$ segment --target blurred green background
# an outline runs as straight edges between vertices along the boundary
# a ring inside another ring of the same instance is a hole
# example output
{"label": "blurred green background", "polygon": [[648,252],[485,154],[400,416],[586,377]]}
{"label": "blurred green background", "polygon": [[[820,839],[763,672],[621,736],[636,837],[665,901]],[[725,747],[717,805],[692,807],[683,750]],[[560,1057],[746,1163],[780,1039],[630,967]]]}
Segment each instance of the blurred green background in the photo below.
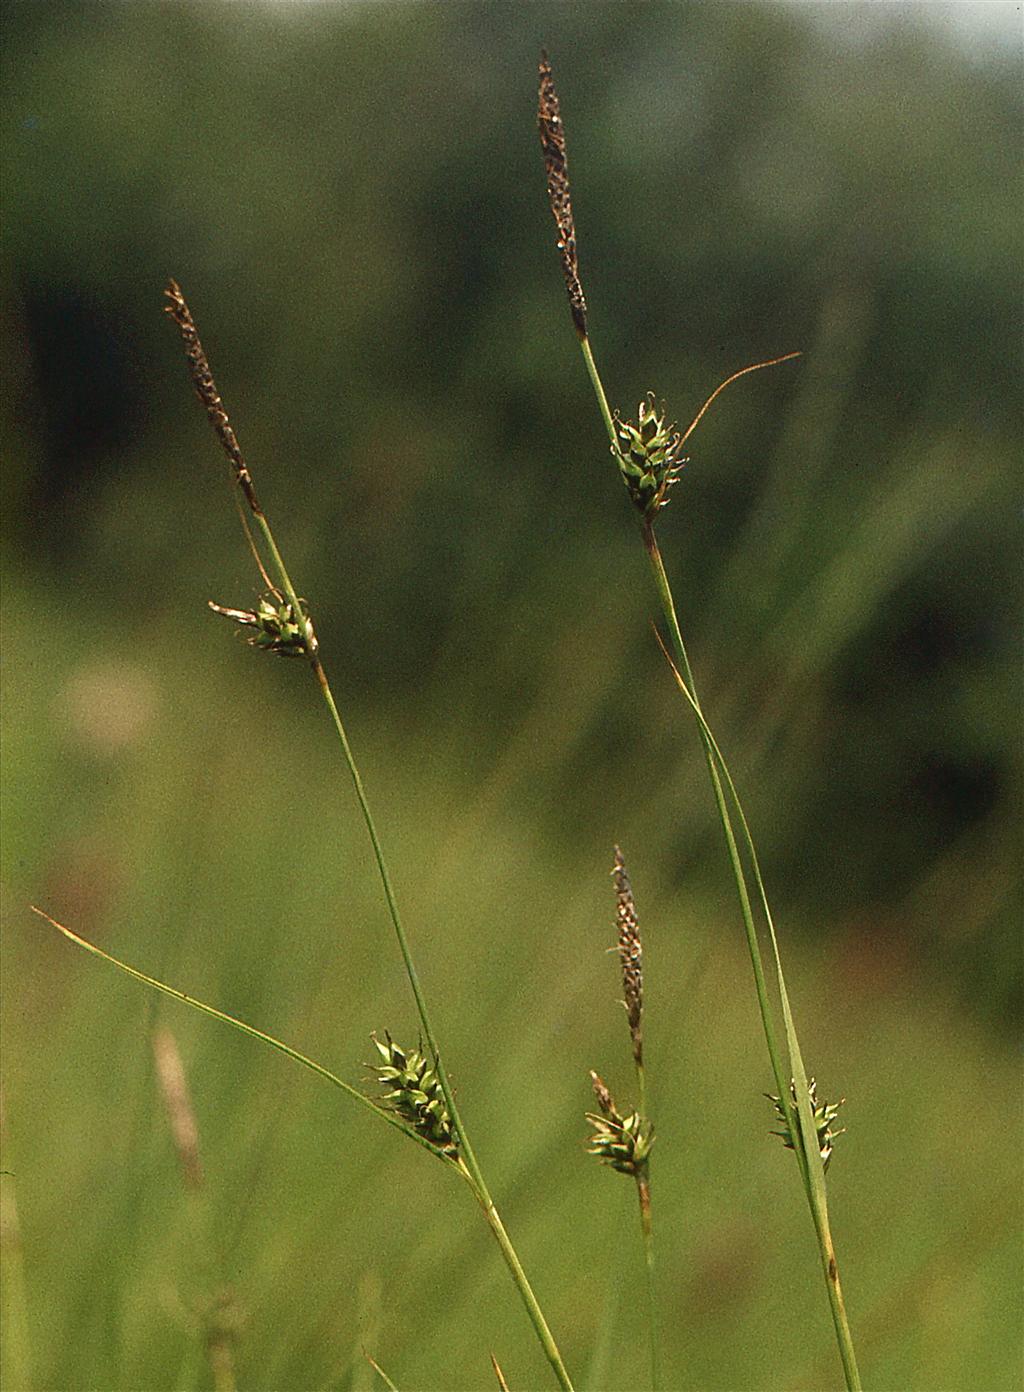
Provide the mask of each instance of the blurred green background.
{"label": "blurred green background", "polygon": [[[806,1058],[826,1096],[849,1098],[830,1179],[834,1227],[865,1384],[873,1389],[1015,1389],[1021,1383],[1017,668],[1021,267],[1019,6],[603,5],[7,5],[4,23],[4,826],[5,1388],[132,1391],[212,1387],[201,1312],[226,1287],[234,1293],[238,1387],[269,1392],[376,1387],[363,1347],[406,1389],[485,1389],[493,1349],[516,1390],[550,1382],[489,1233],[439,1166],[281,1057],[141,989],[60,940],[27,912],[30,901],[143,968],[273,1032],[359,1083],[374,1028],[413,1042],[417,1028],[363,830],[322,707],[301,667],[253,655],[204,604],[249,604],[258,591],[215,443],[192,396],[160,293],[169,274],[181,281],[293,575],[308,597],[375,809],[460,1099],[500,1205],[581,1389],[646,1387],[641,1268],[630,1186],[584,1155],[588,1067],[628,1099],[632,1083],[612,943],[611,844],[624,846],[645,929],[660,1291],[669,1389],[828,1388],[842,1381],[794,1160],[768,1134],[770,1072],[699,742],[649,633],[654,601],[629,504],[613,468],[565,306],[535,129],[535,62],[546,44],[562,95],[593,344],[613,403],[629,414],[650,387],[684,424],[719,380],[743,364],[800,347],[805,358],[735,384],[701,425],[660,534],[703,699],[748,804],[779,922]],[[149,1039],[160,1023],[175,1032],[193,1092],[207,1183],[187,1202],[154,1075]]]}

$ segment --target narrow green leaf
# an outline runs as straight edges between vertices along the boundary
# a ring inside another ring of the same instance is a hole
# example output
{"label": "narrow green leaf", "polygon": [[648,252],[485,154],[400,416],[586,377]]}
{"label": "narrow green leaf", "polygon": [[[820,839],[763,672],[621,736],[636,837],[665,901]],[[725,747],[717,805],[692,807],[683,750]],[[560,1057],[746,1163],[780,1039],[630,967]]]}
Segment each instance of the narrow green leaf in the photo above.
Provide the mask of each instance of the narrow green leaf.
{"label": "narrow green leaf", "polygon": [[274,1037],[193,997],[145,974],[99,948],[33,905],[32,910],[73,943],[116,967],[121,971],[151,988],[183,1003],[200,1012],[219,1020],[277,1050],[333,1084],[390,1125],[407,1135],[435,1155],[439,1152],[389,1111],[313,1060]]}

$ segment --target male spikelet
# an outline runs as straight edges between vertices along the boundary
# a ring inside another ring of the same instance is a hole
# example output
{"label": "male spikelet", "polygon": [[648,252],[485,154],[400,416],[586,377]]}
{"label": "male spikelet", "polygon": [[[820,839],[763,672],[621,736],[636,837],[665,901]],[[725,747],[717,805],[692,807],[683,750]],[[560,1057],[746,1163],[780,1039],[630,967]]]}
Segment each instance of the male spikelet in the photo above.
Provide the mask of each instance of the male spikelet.
{"label": "male spikelet", "polygon": [[642,1026],[643,1004],[643,954],[637,914],[632,888],[620,848],[615,845],[613,871],[616,893],[617,948],[622,972],[623,989],[634,1059],[638,1069],[643,1068],[643,1043]]}
{"label": "male spikelet", "polygon": [[558,233],[557,243],[573,321],[580,339],[587,338],[587,307],[579,275],[577,244],[568,171],[565,135],[561,117],[559,100],[547,55],[543,52],[539,66],[538,129],[544,158],[549,202]]}
{"label": "male spikelet", "polygon": [[[833,1152],[835,1138],[845,1132],[845,1128],[835,1128],[834,1124],[845,1098],[840,1098],[838,1103],[831,1103],[817,1098],[815,1078],[808,1079],[808,1092],[823,1169],[827,1173]],[[782,1127],[770,1133],[781,1138],[785,1147],[795,1151],[794,1139],[787,1123],[785,1110],[779,1097],[771,1094],[764,1094],[772,1103]],[[794,1114],[798,1127],[800,1123],[795,1083],[791,1083],[791,1094]]]}

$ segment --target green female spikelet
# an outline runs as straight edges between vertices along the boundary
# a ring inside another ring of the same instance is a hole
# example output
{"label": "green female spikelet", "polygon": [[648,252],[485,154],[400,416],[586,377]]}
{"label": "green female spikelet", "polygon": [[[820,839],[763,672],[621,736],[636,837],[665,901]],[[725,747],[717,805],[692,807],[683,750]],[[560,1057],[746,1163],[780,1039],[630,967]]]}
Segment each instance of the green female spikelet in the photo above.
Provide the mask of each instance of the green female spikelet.
{"label": "green female spikelet", "polygon": [[[815,1079],[811,1078],[808,1082],[808,1092],[812,1110],[823,1169],[827,1172],[832,1156],[834,1139],[845,1132],[845,1128],[833,1129],[833,1125],[846,1098],[841,1098],[837,1104],[817,1100]],[[771,1133],[780,1137],[787,1149],[795,1150],[794,1139],[786,1122],[786,1114],[779,1097],[771,1094],[764,1094],[773,1104],[777,1114],[777,1120],[782,1121],[782,1128]],[[791,1094],[794,1114],[799,1127],[799,1116],[795,1084],[791,1083]]]}
{"label": "green female spikelet", "polygon": [[616,411],[614,418],[616,445],[614,452],[621,476],[634,505],[645,517],[651,517],[666,505],[668,491],[678,480],[688,460],[682,453],[683,440],[674,423],[668,424],[664,404],[658,409],[653,392],[649,392],[639,404],[636,423],[622,420]]}
{"label": "green female spikelet", "polygon": [[654,1137],[653,1127],[635,1111],[624,1117],[620,1114],[607,1087],[596,1072],[591,1071],[591,1078],[600,1113],[586,1113],[587,1119],[595,1129],[588,1143],[588,1153],[595,1155],[604,1163],[620,1173],[636,1176],[645,1172]]}
{"label": "green female spikelet", "polygon": [[297,616],[293,604],[277,591],[272,590],[261,596],[254,611],[227,607],[208,601],[211,610],[233,621],[243,629],[251,630],[247,638],[248,645],[283,656],[311,657],[315,652],[317,644],[310,619],[303,600],[299,600],[301,614]]}
{"label": "green female spikelet", "polygon": [[421,1049],[405,1050],[395,1043],[389,1033],[385,1032],[386,1044],[373,1036],[374,1043],[384,1062],[375,1066],[378,1083],[387,1090],[384,1101],[444,1156],[454,1160],[459,1154],[458,1139],[436,1071]]}

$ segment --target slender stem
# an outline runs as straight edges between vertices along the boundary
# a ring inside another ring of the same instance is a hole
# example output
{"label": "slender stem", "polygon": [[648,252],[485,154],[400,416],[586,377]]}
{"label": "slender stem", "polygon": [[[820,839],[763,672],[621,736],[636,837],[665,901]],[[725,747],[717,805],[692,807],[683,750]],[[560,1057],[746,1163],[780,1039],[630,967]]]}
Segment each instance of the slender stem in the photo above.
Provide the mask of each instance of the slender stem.
{"label": "slender stem", "polygon": [[649,1328],[652,1392],[657,1392],[660,1385],[659,1360],[659,1334],[656,1307],[654,1269],[655,1265],[649,1172],[646,1167],[643,1173],[636,1175],[636,1180],[644,1247]]}
{"label": "slender stem", "polygon": [[[402,920],[383,848],[341,715],[322,664],[314,648],[310,661],[313,672],[337,733],[371,844],[388,908],[427,1044],[433,1057],[442,1091],[460,1141],[462,1161],[474,1192],[497,1240],[532,1321],[539,1340],[561,1387],[567,1392],[572,1392],[572,1386],[556,1343],[494,1203],[467,1133],[434,1031],[425,997]],[[301,614],[298,595],[285,567],[266,517],[260,511],[255,516],[289,600],[296,614]]]}
{"label": "slender stem", "polygon": [[[499,1240],[541,1342],[563,1389],[572,1389],[561,1357],[505,1230],[501,1224],[465,1128],[437,1041],[402,922],[384,853],[342,719],[321,662],[312,622],[306,619],[304,636],[310,665],[337,732],[374,853],[383,889],[426,1041],[460,1145],[459,1167],[470,1181]],[[305,612],[264,513],[256,497],[252,477],[216,387],[194,321],[177,283],[170,280],[166,289],[167,309],[182,335],[193,386],[228,459],[237,484],[262,537],[297,621],[302,622]],[[189,1002],[271,1043],[350,1091],[367,1105],[376,1106],[316,1064],[248,1026],[196,1002]],[[127,972],[170,994],[182,995],[118,962]],[[102,957],[107,955],[62,928],[63,932]],[[257,550],[253,547],[262,576],[267,577]]]}
{"label": "slender stem", "polygon": [[463,1173],[473,1192],[489,1225],[521,1295],[547,1357],[564,1392],[573,1392],[572,1384],[545,1318],[498,1211],[486,1189],[466,1165]]}
{"label": "slender stem", "polygon": [[325,671],[318,657],[312,660],[313,672],[339,738],[374,854],[386,900],[427,1043],[436,1063],[448,1105],[464,1146],[465,1138],[453,1099],[449,1095],[446,1075],[423,992],[400,915],[394,890],[382,847],[363,784],[346,732]]}
{"label": "slender stem", "polygon": [[[479,1184],[478,1167],[465,1132],[432,1024],[425,998],[402,921],[393,885],[381,842],[346,730],[324,668],[314,648],[310,661],[313,673],[336,730],[373,851],[386,901],[428,1047],[434,1059],[444,1096],[461,1141],[470,1170]],[[265,515],[260,511],[255,516],[286,594],[297,616],[301,614],[298,594],[286,568]]]}
{"label": "slender stem", "polygon": [[[795,1152],[817,1235],[836,1336],[849,1392],[860,1392],[861,1384],[852,1342],[828,1218],[823,1168],[818,1150],[806,1076],[783,974],[777,939],[753,839],[725,761],[704,718],[677,616],[673,597],[650,517],[641,525],[644,545],[681,674],[676,676],[692,708],[704,748],[707,766],[740,904],[768,1052],[790,1135],[800,1140]],[[747,882],[721,778],[725,777],[744,835],[771,938],[791,1068],[783,1068]],[[587,337],[579,341],[612,449],[616,446],[614,423]],[[797,1116],[790,1098],[789,1076],[793,1077],[797,1098]]]}
{"label": "slender stem", "polygon": [[[750,899],[742,864],[712,746],[703,726],[698,723],[709,774],[736,886],[753,969],[756,991],[772,1068],[780,1094],[788,1100],[789,1091],[787,1072],[783,1066],[775,1031],[770,1002]],[[674,650],[687,686],[692,696],[695,714],[701,716],[701,710],[685,646],[679,626],[671,591],[651,522],[646,519],[643,525],[643,540],[671,637]]]}
{"label": "slender stem", "polygon": [[[775,932],[754,843],[729,771],[703,716],[675,610],[673,598],[651,522],[645,521],[643,532],[646,549],[705,750],[708,769],[726,841],[746,931],[766,1041],[791,1135],[804,1141],[796,1152],[818,1240],[834,1326],[848,1388],[858,1392],[861,1386],[830,1229],[820,1156],[809,1153],[816,1142],[816,1132],[810,1106],[807,1080],[795,1032]],[[752,862],[763,910],[769,927],[789,1047],[791,1074],[795,1077],[799,1124],[793,1116],[788,1080],[782,1068],[748,889],[718,768],[726,777]]]}
{"label": "slender stem", "polygon": [[647,1117],[646,1094],[646,1070],[643,1062],[635,1062],[635,1070],[638,1086],[638,1109],[641,1115]]}
{"label": "slender stem", "polygon": [[[649,1159],[642,1171],[635,1176],[639,1202],[645,1263],[652,1392],[659,1392],[659,1333],[656,1306],[654,1270],[654,1254]],[[647,1104],[646,1069],[642,1055],[638,1058],[634,1050],[634,1064],[638,1090],[638,1109],[641,1117],[648,1118]]]}
{"label": "slender stem", "polygon": [[787,1095],[785,1108],[790,1135],[800,1136],[801,1144],[795,1151],[816,1230],[837,1339],[848,1387],[859,1390],[861,1384],[844,1301],[829,1220],[822,1162],[814,1142],[808,1143],[807,1138],[816,1137],[805,1068],[792,1017],[788,994],[782,970],[777,938],[756,849],[745,813],[726,761],[691,692],[673,665],[675,677],[713,751],[718,766],[725,781],[743,832],[768,929],[774,955],[798,1101],[799,1125],[795,1122]]}
{"label": "slender stem", "polygon": [[580,340],[581,349],[587,369],[598,403],[611,445],[615,449],[616,441],[614,422],[600,376],[597,369],[588,338],[583,336]]}

